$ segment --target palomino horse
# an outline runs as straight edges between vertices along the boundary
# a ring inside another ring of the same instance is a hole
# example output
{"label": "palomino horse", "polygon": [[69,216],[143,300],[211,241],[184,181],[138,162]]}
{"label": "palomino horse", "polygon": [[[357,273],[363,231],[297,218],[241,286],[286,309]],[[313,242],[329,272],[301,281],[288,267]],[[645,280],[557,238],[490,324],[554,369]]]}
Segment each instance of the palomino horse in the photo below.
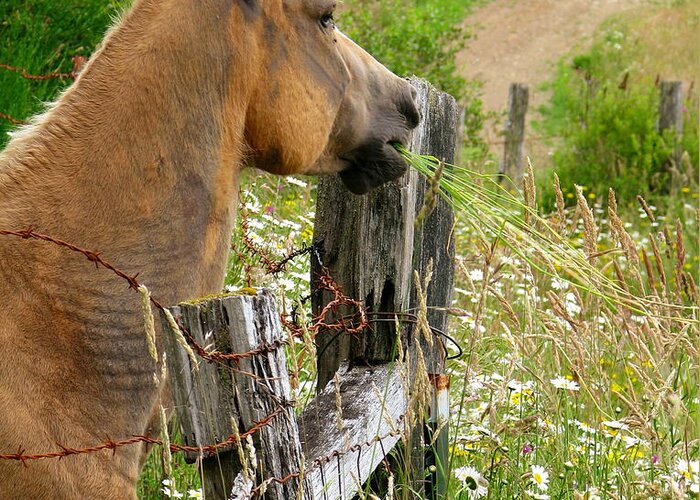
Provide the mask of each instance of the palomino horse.
{"label": "palomino horse", "polygon": [[[0,229],[34,229],[91,250],[99,249],[116,266],[135,273],[167,305],[222,289],[236,202],[239,171],[245,163],[279,174],[339,173],[351,192],[362,193],[402,174],[406,167],[391,145],[403,141],[418,121],[412,87],[391,73],[334,28],[334,0],[137,0],[130,12],[113,28],[72,86],[33,124],[18,131],[0,157]],[[56,451],[59,445],[76,448],[147,433],[162,390],[154,385],[155,362],[149,357],[138,295],[127,291],[124,282],[86,262],[84,257],[43,242],[4,237],[0,241],[0,453]],[[22,463],[0,459],[0,498],[101,498],[133,498],[145,447],[136,445],[97,453]]]}

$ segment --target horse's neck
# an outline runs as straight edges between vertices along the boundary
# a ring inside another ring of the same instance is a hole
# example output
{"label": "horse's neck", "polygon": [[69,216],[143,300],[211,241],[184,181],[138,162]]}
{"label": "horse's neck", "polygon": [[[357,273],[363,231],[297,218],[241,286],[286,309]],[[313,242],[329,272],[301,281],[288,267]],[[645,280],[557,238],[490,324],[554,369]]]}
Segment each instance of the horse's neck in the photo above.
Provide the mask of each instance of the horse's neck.
{"label": "horse's neck", "polygon": [[[0,223],[33,227],[84,247],[100,250],[108,258],[164,288],[165,300],[179,300],[189,295],[208,292],[221,281],[233,211],[243,116],[232,93],[231,75],[234,63],[212,25],[198,33],[198,19],[186,16],[176,18],[152,8],[145,0],[110,35],[76,82],[34,126],[19,133],[0,160]],[[82,273],[76,265],[72,272]],[[70,260],[63,252],[61,259]]]}

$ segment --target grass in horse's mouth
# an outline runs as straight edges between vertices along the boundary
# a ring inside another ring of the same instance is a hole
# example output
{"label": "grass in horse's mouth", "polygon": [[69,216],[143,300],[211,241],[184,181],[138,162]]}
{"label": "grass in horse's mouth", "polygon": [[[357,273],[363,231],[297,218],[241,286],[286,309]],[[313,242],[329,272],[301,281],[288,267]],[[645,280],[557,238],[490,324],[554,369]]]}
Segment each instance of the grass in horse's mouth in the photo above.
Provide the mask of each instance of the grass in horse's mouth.
{"label": "grass in horse's mouth", "polygon": [[[676,310],[681,306],[665,303],[659,308],[661,298],[650,300],[630,293],[608,277],[604,272],[591,262],[581,249],[574,246],[570,240],[562,237],[544,217],[539,215],[533,201],[531,205],[526,202],[520,192],[509,179],[501,179],[496,175],[483,173],[464,167],[445,163],[434,157],[414,153],[399,143],[391,143],[408,164],[427,177],[433,191],[439,193],[453,208],[457,217],[485,240],[495,239],[504,244],[532,267],[549,276],[567,281],[577,288],[602,298],[609,308],[623,306],[640,315],[658,318],[659,313],[653,311]],[[683,314],[678,317],[692,318],[691,314]],[[533,176],[530,165],[526,176]],[[534,200],[534,191],[530,198]]]}

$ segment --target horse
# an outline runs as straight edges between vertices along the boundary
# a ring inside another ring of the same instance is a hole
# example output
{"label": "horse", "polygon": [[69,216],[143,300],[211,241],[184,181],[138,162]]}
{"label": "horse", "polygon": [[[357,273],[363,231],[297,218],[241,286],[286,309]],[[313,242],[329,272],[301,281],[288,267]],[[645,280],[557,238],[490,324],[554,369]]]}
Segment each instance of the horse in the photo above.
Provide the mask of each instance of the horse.
{"label": "horse", "polygon": [[[162,303],[169,305],[222,290],[237,200],[239,172],[248,165],[277,174],[338,174],[353,197],[400,176],[408,167],[392,145],[405,142],[419,119],[412,86],[386,69],[334,26],[335,0],[138,0],[112,27],[76,79],[45,112],[16,132],[0,156],[0,230],[36,230],[84,248],[98,250],[117,267],[136,273]],[[34,240],[0,236],[0,453],[38,453],[157,433],[156,417],[164,384],[155,385],[153,376],[160,368],[149,354],[138,294],[129,292],[123,282],[62,247]],[[23,463],[0,459],[0,498],[136,498],[136,484],[148,446],[137,444],[112,450]]]}

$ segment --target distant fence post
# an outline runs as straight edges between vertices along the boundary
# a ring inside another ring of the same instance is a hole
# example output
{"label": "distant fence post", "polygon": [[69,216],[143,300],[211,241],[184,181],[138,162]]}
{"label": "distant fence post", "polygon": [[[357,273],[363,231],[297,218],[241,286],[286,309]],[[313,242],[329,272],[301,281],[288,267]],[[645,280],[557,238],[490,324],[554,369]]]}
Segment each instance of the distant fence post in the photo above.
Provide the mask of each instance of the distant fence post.
{"label": "distant fence post", "polygon": [[529,89],[526,84],[518,83],[512,83],[509,88],[508,105],[508,112],[504,132],[504,151],[502,160],[499,169],[499,174],[509,177],[517,187],[520,187],[523,176],[524,168],[524,155],[525,118],[527,112],[529,97]]}
{"label": "distant fence post", "polygon": [[[445,332],[447,323],[446,309],[450,303],[454,269],[453,214],[447,203],[438,198],[436,209],[416,228],[415,219],[423,204],[427,186],[425,180],[413,169],[400,179],[364,196],[351,196],[336,177],[322,178],[319,185],[314,239],[317,255],[312,257],[312,309],[318,315],[334,296],[321,288],[319,279],[328,272],[348,296],[362,302],[369,312],[371,328],[357,336],[331,330],[320,330],[317,336],[318,391],[331,386],[334,373],[347,359],[350,371],[368,369],[373,365],[392,362],[396,355],[397,335],[402,335],[402,344],[413,361],[420,346],[431,383],[443,388],[438,398],[435,386],[434,402],[445,398],[447,382],[444,373],[445,349],[441,339],[435,336],[431,344],[420,336],[414,337],[410,317],[415,318],[416,294],[413,282],[414,269],[424,278],[429,262],[433,263],[433,276],[428,289],[428,321],[432,327]],[[444,161],[453,162],[459,142],[461,112],[452,96],[437,91],[425,82],[415,79],[422,122],[414,132],[410,149],[423,154],[430,154]],[[416,492],[425,492],[426,499],[440,498],[444,490],[447,454],[426,448],[426,433],[442,428],[441,438],[447,436],[446,418],[435,408],[431,425],[421,422],[406,445],[416,474],[412,486]],[[431,464],[436,466],[438,477],[426,485],[424,471]],[[410,389],[416,376],[413,365],[408,383]],[[440,447],[447,448],[445,438],[436,440]],[[344,310],[337,312],[338,317],[355,312]]]}
{"label": "distant fence post", "polygon": [[682,153],[682,148],[680,142],[683,131],[683,97],[682,82],[678,81],[660,81],[659,117],[658,127],[660,132],[670,130],[674,139],[673,149],[668,168],[671,174],[671,191],[676,190],[683,176],[681,159]]}
{"label": "distant fence post", "polygon": [[[223,296],[168,308],[180,320],[198,343],[220,353],[245,353],[266,346],[278,346],[237,360],[210,362],[200,359],[198,370],[194,370],[187,355],[174,339],[167,322],[162,318],[168,369],[174,402],[185,446],[203,447],[226,440],[234,432],[232,421],[236,423],[241,434],[275,412],[275,417],[253,435],[258,461],[258,478],[283,478],[291,473],[298,472],[303,459],[294,412],[283,344],[284,340],[274,296],[264,289],[255,295]],[[242,469],[236,444],[210,454],[204,453],[202,461],[202,479],[205,498],[211,500],[228,499],[236,477]],[[296,499],[300,481],[294,478],[282,484],[273,481],[268,485],[265,498],[277,500]],[[185,455],[191,463],[199,457],[197,451]],[[305,490],[304,499],[314,498],[311,491]]]}

